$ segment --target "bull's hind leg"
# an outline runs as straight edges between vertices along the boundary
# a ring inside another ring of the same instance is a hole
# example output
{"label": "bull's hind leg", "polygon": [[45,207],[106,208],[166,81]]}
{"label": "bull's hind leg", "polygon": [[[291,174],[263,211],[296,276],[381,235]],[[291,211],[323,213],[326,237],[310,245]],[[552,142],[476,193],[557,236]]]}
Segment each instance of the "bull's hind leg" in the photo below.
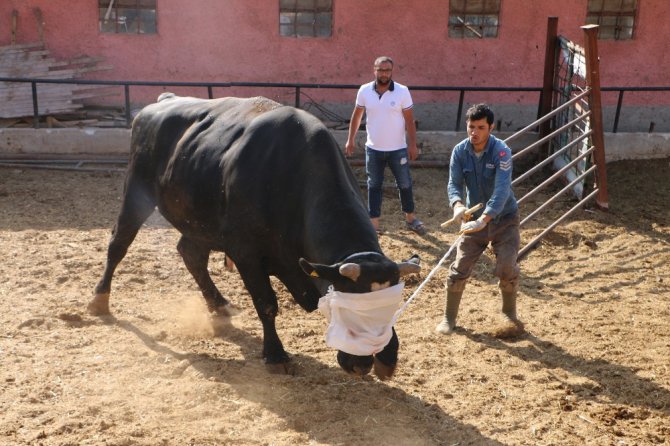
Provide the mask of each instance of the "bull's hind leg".
{"label": "bull's hind leg", "polygon": [[95,288],[94,297],[88,305],[88,311],[94,315],[110,315],[109,304],[109,299],[112,277],[117,266],[127,253],[127,249],[133,241],[141,226],[151,214],[155,207],[155,203],[149,196],[144,188],[139,187],[131,180],[127,184],[121,210],[114,228],[108,248],[106,266],[102,277]]}
{"label": "bull's hind leg", "polygon": [[177,248],[186,266],[198,285],[206,302],[209,311],[218,315],[225,316],[232,316],[235,312],[230,303],[222,295],[212,280],[208,270],[208,265],[210,249],[183,235],[178,243]]}

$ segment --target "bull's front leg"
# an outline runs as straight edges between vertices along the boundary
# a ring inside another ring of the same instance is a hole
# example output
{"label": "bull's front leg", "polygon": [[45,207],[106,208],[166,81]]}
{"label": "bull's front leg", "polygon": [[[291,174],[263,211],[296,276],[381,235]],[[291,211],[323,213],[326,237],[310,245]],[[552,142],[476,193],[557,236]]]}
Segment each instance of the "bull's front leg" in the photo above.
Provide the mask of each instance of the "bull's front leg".
{"label": "bull's front leg", "polygon": [[377,353],[374,357],[374,374],[381,380],[389,380],[393,375],[397,365],[398,358],[399,342],[397,335],[393,327],[392,330],[392,336],[389,342],[381,352]]}
{"label": "bull's front leg", "polygon": [[273,373],[288,373],[289,371],[287,364],[290,360],[289,354],[285,351],[276,330],[275,320],[278,313],[278,304],[276,295],[271,285],[269,277],[260,265],[251,265],[238,263],[237,267],[245,285],[251,296],[255,308],[263,327],[263,358],[269,370]]}

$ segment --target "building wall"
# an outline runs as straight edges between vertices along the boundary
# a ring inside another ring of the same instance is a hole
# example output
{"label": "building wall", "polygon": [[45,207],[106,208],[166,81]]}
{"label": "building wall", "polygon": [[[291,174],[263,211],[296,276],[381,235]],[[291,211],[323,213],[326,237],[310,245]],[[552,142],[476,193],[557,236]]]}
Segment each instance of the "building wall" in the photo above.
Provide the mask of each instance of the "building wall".
{"label": "building wall", "polygon": [[[3,0],[0,5],[0,45],[9,45],[11,36],[11,11],[18,10],[17,43],[38,42],[38,31],[32,8],[40,7],[43,16],[45,43],[56,58],[68,58],[82,55],[102,56],[113,70],[89,74],[88,78],[125,80],[228,82],[287,82],[359,84],[372,79],[372,62],[377,55],[389,55],[396,60],[395,79],[411,85],[541,87],[547,17],[559,16],[559,33],[579,43],[583,42],[582,26],[586,15],[587,0],[502,0],[499,34],[497,39],[450,39],[447,32],[448,0],[424,0],[415,2],[343,0],[334,0],[333,36],[327,39],[285,38],[278,34],[278,0],[157,0],[158,35],[108,34],[98,32],[98,3],[93,0],[70,0],[63,2],[48,0]],[[670,63],[668,53],[664,50],[670,31],[665,24],[668,0],[640,0],[634,40],[625,41],[599,41],[602,86],[667,86]],[[507,106],[519,104],[531,115],[537,110],[537,94],[485,95],[468,96],[468,103],[491,99]],[[649,104],[665,105],[670,102],[670,93],[649,95],[626,95],[626,105],[645,108]],[[349,107],[353,101],[354,91],[320,92],[316,100]],[[416,94],[416,103],[455,103],[458,94]],[[293,91],[279,91],[267,95],[291,103]],[[453,112],[434,107],[424,115],[442,115]],[[606,107],[616,103],[616,94],[608,94],[604,99]],[[241,91],[241,95],[260,93]]]}

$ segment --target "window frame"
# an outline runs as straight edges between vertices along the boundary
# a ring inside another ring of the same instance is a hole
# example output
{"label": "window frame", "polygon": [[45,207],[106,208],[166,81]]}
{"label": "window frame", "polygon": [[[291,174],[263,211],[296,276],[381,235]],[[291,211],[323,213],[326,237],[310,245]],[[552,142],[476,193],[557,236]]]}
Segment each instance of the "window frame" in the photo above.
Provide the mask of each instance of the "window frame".
{"label": "window frame", "polygon": [[501,0],[449,0],[448,25],[448,34],[449,38],[461,39],[480,38],[478,39],[498,38],[500,25]]}
{"label": "window frame", "polygon": [[[639,8],[639,0],[587,0],[586,23],[598,25],[598,40],[613,40],[617,41],[632,40],[635,38],[637,19]],[[604,9],[610,6],[615,2],[619,2],[619,9]],[[630,19],[630,26],[621,22],[626,19]],[[625,30],[629,31],[622,35]],[[607,23],[613,20],[613,23]]]}
{"label": "window frame", "polygon": [[[99,32],[107,34],[123,34],[154,35],[158,33],[157,12],[157,6],[158,0],[98,0],[99,18],[98,16]],[[130,16],[132,20],[126,20]]]}
{"label": "window frame", "polygon": [[279,0],[278,4],[279,10],[278,18],[279,36],[290,38],[331,38],[333,31],[333,14],[334,0]]}

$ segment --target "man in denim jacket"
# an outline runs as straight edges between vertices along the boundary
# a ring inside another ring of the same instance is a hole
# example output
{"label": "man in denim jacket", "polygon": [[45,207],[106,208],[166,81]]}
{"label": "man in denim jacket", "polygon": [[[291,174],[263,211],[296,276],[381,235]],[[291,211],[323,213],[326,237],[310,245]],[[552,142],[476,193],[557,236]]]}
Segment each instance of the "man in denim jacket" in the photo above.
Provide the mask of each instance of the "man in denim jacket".
{"label": "man in denim jacket", "polygon": [[[454,221],[461,224],[461,236],[458,240],[456,260],[450,266],[447,284],[447,300],[444,320],[436,327],[436,331],[447,335],[454,331],[460,302],[466,283],[472,272],[476,262],[490,243],[496,258],[495,274],[498,278],[502,297],[502,310],[507,322],[498,332],[498,336],[513,336],[523,331],[523,323],[517,318],[516,307],[519,273],[517,259],[520,242],[518,205],[511,187],[512,175],[511,151],[504,142],[491,134],[494,127],[494,114],[486,104],[478,104],[467,110],[466,117],[468,138],[454,147],[451,155],[448,188],[449,203],[453,210]],[[483,209],[473,213],[474,220],[467,221],[466,210],[480,203],[484,205]]]}

